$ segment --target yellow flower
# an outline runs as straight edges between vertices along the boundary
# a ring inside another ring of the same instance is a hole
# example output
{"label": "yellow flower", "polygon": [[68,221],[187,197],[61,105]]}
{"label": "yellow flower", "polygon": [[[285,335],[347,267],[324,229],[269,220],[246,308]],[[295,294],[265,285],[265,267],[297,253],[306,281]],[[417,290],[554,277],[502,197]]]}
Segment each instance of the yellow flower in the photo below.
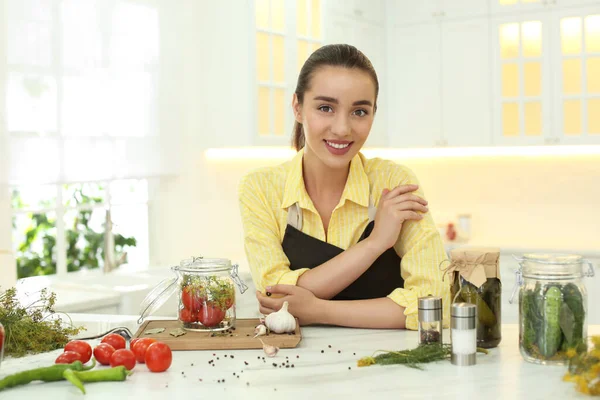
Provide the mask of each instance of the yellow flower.
{"label": "yellow flower", "polygon": [[572,358],[576,356],[577,355],[577,351],[573,348],[569,348],[565,353],[565,354],[567,358]]}
{"label": "yellow flower", "polygon": [[592,336],[591,339],[592,343],[594,344],[595,348],[600,350],[600,336]]}
{"label": "yellow flower", "polygon": [[563,381],[568,382],[574,382],[576,380],[574,375],[570,374],[571,373],[566,373],[563,377]]}
{"label": "yellow flower", "polygon": [[364,357],[357,361],[357,363],[358,367],[370,366],[376,363],[375,359],[372,357]]}

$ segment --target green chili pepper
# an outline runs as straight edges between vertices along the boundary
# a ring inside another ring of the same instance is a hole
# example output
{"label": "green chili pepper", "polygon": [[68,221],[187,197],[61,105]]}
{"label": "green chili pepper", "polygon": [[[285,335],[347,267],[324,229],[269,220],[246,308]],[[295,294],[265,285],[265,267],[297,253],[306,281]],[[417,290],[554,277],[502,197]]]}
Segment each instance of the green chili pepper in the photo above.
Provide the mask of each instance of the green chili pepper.
{"label": "green chili pepper", "polygon": [[91,369],[96,365],[96,361],[94,359],[92,365],[86,368],[80,361],[76,361],[70,364],[59,364],[48,367],[39,368],[21,372],[7,376],[0,381],[0,391],[4,389],[27,384],[33,381],[39,381],[50,382],[64,380],[63,374],[65,370],[70,369],[74,371],[85,371]]}
{"label": "green chili pepper", "polygon": [[74,371],[70,369],[66,369],[63,373],[63,377],[74,385],[78,388],[80,389],[83,394],[86,394],[86,392],[82,382],[75,375]]}
{"label": "green chili pepper", "polygon": [[123,366],[118,366],[112,368],[92,371],[88,371],[80,372],[74,371],[72,374],[82,382],[95,382],[118,381],[125,381],[127,377],[134,373],[128,370]]}

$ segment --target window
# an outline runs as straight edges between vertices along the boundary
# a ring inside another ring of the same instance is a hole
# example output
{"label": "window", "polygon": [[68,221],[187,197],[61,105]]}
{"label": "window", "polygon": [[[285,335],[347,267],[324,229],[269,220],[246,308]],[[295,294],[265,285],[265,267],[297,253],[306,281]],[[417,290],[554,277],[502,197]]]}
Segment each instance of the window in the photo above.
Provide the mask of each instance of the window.
{"label": "window", "polygon": [[321,23],[321,0],[298,0],[294,1],[276,0],[255,0],[255,22],[256,74],[255,78],[257,83],[256,94],[257,115],[256,128],[259,137],[267,139],[287,138],[293,121],[290,105],[298,74],[302,65],[313,51],[320,47],[322,42]]}
{"label": "window", "polygon": [[[13,247],[16,254],[19,278],[40,274],[62,273],[103,266],[105,242],[114,242],[117,264],[127,262],[148,263],[148,194],[146,177],[162,175],[164,147],[159,132],[158,94],[159,66],[159,12],[155,1],[99,0],[8,0],[0,3],[0,25],[7,27],[0,31],[0,59],[7,63],[0,66],[0,98],[6,111],[5,126],[0,126],[7,134],[8,181],[11,189],[13,217]],[[106,224],[110,217],[113,235],[105,236]]]}
{"label": "window", "polygon": [[[124,180],[111,182],[13,187],[11,191],[13,214],[13,242],[17,263],[17,277],[23,278],[28,276],[70,272],[86,269],[102,268],[106,259],[105,248],[110,245],[114,251],[109,262],[114,261],[114,266],[129,262],[148,264],[148,231],[147,180]],[[109,233],[106,226],[113,226]]]}

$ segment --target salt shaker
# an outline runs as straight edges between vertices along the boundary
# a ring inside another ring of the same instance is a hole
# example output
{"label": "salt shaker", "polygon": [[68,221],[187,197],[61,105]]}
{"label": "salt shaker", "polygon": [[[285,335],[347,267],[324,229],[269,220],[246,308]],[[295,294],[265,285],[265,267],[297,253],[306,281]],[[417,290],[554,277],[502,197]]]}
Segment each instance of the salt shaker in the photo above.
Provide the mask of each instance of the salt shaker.
{"label": "salt shaker", "polygon": [[452,364],[460,366],[468,366],[476,364],[477,337],[476,323],[477,313],[477,309],[474,304],[464,303],[454,303],[451,308],[451,335],[452,349],[451,360]]}
{"label": "salt shaker", "polygon": [[443,326],[442,321],[443,317],[442,308],[442,301],[441,297],[426,296],[428,297],[420,297],[418,300],[418,319],[419,345],[437,343],[442,344],[442,330]]}

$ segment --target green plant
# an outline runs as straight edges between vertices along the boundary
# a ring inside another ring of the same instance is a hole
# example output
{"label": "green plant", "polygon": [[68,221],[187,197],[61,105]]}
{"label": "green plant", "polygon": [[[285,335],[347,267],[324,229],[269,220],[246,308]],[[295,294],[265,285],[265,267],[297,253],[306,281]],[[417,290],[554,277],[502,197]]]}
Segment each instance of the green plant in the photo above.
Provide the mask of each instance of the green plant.
{"label": "green plant", "polygon": [[[56,219],[45,213],[28,213],[31,223],[25,232],[25,237],[22,243],[18,244],[16,253],[18,278],[40,275],[47,275],[56,273]],[[90,225],[93,210],[78,210],[72,225],[68,226],[65,231],[67,267],[68,272],[77,271],[83,268],[94,269],[103,265],[104,253],[104,231],[96,232]],[[116,259],[121,259],[125,257],[125,252],[128,247],[134,247],[138,244],[134,237],[126,237],[120,234],[114,234],[115,251]],[[104,200],[100,197],[87,195],[82,189],[76,189],[72,197],[76,205],[95,204],[101,204]],[[43,245],[41,251],[34,249],[33,243],[39,239]],[[17,193],[13,198],[13,206],[23,204]]]}

